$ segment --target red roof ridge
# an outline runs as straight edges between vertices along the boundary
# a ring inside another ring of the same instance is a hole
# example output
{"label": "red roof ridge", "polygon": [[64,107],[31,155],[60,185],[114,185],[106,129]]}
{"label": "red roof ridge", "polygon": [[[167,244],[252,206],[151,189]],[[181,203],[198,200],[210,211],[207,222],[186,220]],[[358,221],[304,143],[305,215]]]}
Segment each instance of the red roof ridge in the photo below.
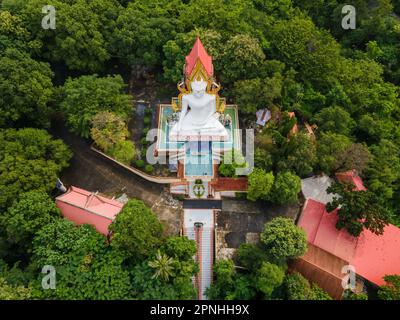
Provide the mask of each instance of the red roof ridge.
{"label": "red roof ridge", "polygon": [[86,209],[94,206],[91,205],[91,204],[94,198],[95,198],[101,202],[104,203],[117,207],[123,207],[123,204],[117,200],[109,198],[106,197],[99,194],[98,191],[94,192],[92,192],[73,186],[71,186],[68,190],[68,191],[64,193],[57,197],[57,199],[63,201],[67,203],[71,203],[69,201],[65,201],[62,197],[72,192],[74,192],[82,195],[86,197],[88,197],[87,198],[84,205],[79,207]]}
{"label": "red roof ridge", "polygon": [[365,191],[367,190],[363,183],[363,182],[361,178],[358,174],[356,169],[352,169],[347,171],[341,172],[336,172],[335,175],[338,180],[342,182],[350,182],[355,186],[354,190],[359,191]]}
{"label": "red roof ridge", "polygon": [[198,60],[200,61],[208,75],[211,76],[213,75],[213,69],[212,58],[207,52],[199,37],[197,37],[195,42],[189,54],[189,55],[186,56],[185,61],[186,62],[185,67],[185,73],[186,75],[190,75],[195,67]]}

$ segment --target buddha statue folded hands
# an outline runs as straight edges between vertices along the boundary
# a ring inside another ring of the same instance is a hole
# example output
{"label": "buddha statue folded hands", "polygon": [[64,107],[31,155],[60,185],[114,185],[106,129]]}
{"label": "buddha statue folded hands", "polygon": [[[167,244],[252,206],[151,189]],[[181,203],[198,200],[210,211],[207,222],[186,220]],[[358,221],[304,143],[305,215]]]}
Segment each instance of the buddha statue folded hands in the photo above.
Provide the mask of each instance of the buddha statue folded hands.
{"label": "buddha statue folded hands", "polygon": [[206,93],[207,82],[203,81],[193,81],[191,83],[192,93],[182,95],[182,108],[178,122],[173,126],[170,132],[170,140],[177,140],[181,141],[194,140],[228,140],[228,132],[218,119],[219,115],[216,111],[216,99],[215,95]]}

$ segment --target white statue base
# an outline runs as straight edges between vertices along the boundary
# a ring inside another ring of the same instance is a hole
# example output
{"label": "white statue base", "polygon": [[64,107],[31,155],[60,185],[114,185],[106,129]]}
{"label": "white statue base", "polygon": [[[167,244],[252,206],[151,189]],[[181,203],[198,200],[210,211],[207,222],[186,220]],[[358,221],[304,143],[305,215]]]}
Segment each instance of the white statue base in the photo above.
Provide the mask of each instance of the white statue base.
{"label": "white statue base", "polygon": [[[202,127],[193,126],[189,127],[182,128],[178,131],[178,122],[171,129],[169,137],[171,141],[224,141],[228,140],[229,136],[227,131],[222,124],[218,121],[218,115],[217,113],[208,119],[207,124]],[[186,117],[189,121],[192,115],[188,113]]]}

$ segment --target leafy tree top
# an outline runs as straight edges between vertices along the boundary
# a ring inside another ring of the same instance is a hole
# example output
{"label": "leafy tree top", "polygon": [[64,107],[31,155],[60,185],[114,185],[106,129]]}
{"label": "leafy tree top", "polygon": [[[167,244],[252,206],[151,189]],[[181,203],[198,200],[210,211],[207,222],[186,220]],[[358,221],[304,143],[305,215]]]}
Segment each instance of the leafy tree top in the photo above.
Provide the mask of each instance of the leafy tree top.
{"label": "leafy tree top", "polygon": [[83,137],[89,137],[91,122],[95,115],[102,111],[111,111],[125,119],[131,110],[131,96],[123,93],[125,85],[121,76],[119,75],[103,77],[99,77],[96,75],[84,76],[75,79],[69,78],[62,89],[64,97],[60,105],[67,117],[67,122],[71,130]]}
{"label": "leafy tree top", "polygon": [[297,227],[291,219],[282,217],[277,217],[265,224],[264,228],[261,234],[261,241],[272,261],[279,263],[285,263],[287,259],[294,259],[303,255],[306,251],[307,247],[306,234],[301,228]]}
{"label": "leafy tree top", "polygon": [[383,203],[382,199],[369,190],[361,191],[354,190],[355,186],[348,183],[335,183],[328,188],[327,192],[334,195],[333,200],[326,205],[327,211],[330,212],[337,209],[338,220],[336,224],[336,228],[339,229],[345,228],[352,236],[358,237],[365,228],[378,235],[382,234],[385,226],[389,223],[391,215],[390,211],[386,207]]}
{"label": "leafy tree top", "polygon": [[141,259],[144,257],[148,257],[161,243],[162,234],[163,228],[161,224],[154,213],[140,200],[132,199],[127,202],[114,221],[110,226],[109,229],[112,234],[111,243],[112,246],[121,250],[135,259]]}

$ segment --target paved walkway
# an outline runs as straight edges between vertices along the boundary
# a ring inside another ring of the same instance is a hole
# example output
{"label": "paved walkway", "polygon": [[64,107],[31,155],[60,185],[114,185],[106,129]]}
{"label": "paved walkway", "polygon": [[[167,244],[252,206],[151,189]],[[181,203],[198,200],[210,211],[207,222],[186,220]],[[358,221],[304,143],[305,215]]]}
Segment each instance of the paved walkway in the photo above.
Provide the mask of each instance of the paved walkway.
{"label": "paved walkway", "polygon": [[186,209],[221,209],[222,207],[222,202],[221,200],[209,199],[189,199],[183,201],[183,208]]}

